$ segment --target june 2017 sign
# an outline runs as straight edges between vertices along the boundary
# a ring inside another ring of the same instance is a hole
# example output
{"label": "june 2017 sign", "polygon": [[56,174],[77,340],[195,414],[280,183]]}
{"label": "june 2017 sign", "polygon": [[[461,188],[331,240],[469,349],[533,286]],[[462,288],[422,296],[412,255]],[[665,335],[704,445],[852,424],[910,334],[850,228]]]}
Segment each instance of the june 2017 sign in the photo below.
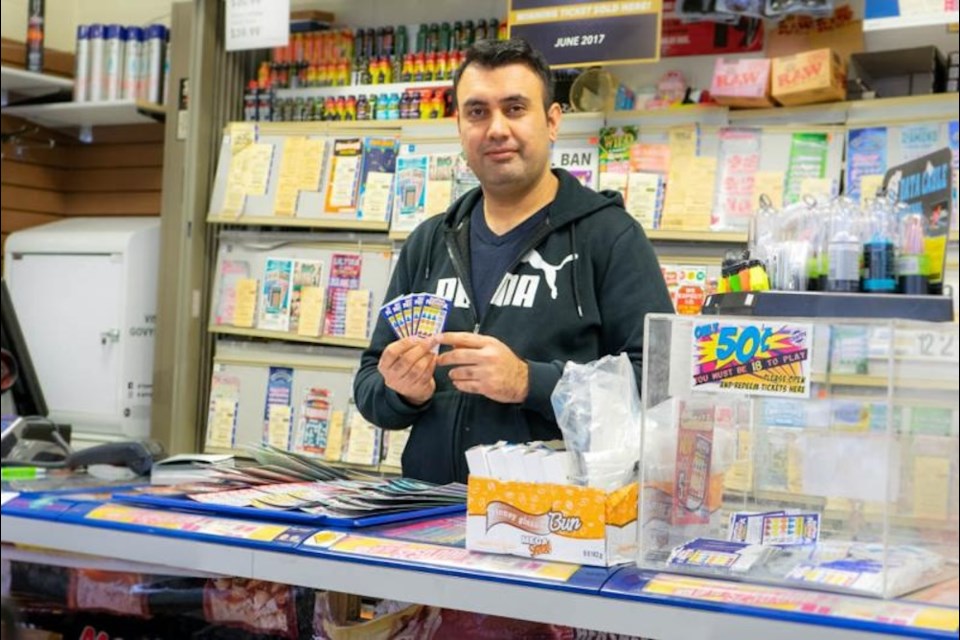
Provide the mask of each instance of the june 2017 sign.
{"label": "june 2017 sign", "polygon": [[535,48],[542,52],[551,66],[556,68],[658,61],[660,53],[660,41],[662,0],[587,2],[580,0],[510,0],[508,23],[510,36],[525,39]]}
{"label": "june 2017 sign", "polygon": [[806,324],[739,321],[699,321],[693,325],[692,375],[691,382],[693,390],[785,397],[809,397],[811,391],[809,346],[812,340],[812,326]]}

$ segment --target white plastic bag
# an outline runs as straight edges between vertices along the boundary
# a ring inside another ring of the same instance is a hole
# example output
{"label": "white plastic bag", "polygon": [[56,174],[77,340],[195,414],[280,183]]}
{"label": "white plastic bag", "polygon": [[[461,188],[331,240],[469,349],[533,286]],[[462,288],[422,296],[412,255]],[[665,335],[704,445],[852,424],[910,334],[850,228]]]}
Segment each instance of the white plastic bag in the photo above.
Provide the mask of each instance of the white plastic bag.
{"label": "white plastic bag", "polygon": [[587,364],[567,363],[562,376],[550,398],[568,451],[572,452],[574,460],[574,475],[569,479],[572,484],[609,490],[614,490],[634,480],[639,456],[641,424],[641,408],[639,394],[632,365],[626,354],[607,356]]}

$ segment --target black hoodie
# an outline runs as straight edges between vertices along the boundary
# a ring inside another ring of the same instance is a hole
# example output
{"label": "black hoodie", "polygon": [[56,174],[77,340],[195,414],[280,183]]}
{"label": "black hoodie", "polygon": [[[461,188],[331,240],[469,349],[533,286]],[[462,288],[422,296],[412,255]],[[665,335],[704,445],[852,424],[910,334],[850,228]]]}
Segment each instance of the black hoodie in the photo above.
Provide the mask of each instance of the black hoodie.
{"label": "black hoodie", "polygon": [[672,305],[653,249],[639,224],[624,211],[619,194],[591,191],[564,170],[553,170],[559,179],[558,193],[544,222],[533,232],[529,244],[500,285],[482,322],[478,322],[472,303],[469,242],[469,217],[481,194],[479,188],[465,194],[444,214],[421,223],[404,245],[385,299],[409,293],[435,293],[453,301],[444,331],[470,331],[498,338],[529,365],[529,395],[522,404],[501,404],[480,395],[458,392],[452,385],[446,368],[437,367],[435,396],[423,406],[412,407],[386,385],[377,367],[382,350],[396,338],[389,324],[379,316],[370,347],[364,352],[354,384],[354,397],[359,410],[372,423],[386,429],[413,427],[402,458],[404,476],[442,483],[468,479],[464,452],[472,446],[499,441],[522,442],[560,438],[550,398],[566,361],[586,363],[607,355],[625,352],[634,364],[638,385],[641,377],[644,318],[648,312],[672,312]]}

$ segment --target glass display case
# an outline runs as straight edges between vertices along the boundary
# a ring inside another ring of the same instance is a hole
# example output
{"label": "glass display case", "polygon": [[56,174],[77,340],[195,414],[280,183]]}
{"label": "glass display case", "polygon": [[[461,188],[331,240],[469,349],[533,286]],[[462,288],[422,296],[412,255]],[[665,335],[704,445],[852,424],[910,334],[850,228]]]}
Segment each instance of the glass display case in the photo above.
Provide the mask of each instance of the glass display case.
{"label": "glass display case", "polygon": [[640,470],[638,565],[644,568],[889,597],[894,597],[958,574],[958,326],[954,323],[927,323],[885,320],[780,319],[652,315],[647,317],[642,396],[644,412]]}

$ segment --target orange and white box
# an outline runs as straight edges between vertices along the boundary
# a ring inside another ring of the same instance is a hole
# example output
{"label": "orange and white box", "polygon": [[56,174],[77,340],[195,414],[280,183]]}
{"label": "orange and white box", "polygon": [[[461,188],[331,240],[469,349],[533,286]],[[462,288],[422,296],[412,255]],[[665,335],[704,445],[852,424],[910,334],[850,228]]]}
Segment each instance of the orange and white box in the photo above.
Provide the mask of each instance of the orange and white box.
{"label": "orange and white box", "polygon": [[844,100],[846,95],[846,68],[844,62],[835,51],[828,49],[820,49],[772,59],[772,96],[779,104],[787,106]]}
{"label": "orange and white box", "polygon": [[502,481],[490,478],[471,476],[468,484],[466,545],[469,550],[597,566],[606,566],[635,561],[637,546],[637,484],[633,483],[610,492],[595,488],[554,484]]}

